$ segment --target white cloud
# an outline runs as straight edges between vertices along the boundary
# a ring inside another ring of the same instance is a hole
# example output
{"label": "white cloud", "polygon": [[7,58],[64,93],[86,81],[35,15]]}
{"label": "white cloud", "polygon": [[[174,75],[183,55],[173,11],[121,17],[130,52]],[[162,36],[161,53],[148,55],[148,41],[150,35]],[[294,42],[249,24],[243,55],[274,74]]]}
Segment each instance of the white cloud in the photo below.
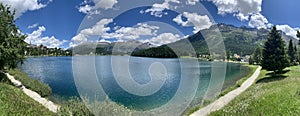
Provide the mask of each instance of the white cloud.
{"label": "white cloud", "polygon": [[[187,26],[194,26],[194,33],[196,33],[201,30],[203,29],[207,29],[208,28],[212,25],[214,24],[210,21],[210,18],[206,15],[199,15],[196,13],[191,13],[185,12],[182,14],[180,14],[175,18],[172,20],[178,24],[186,27]],[[184,21],[182,20],[183,16],[188,20],[186,21]]]}
{"label": "white cloud", "polygon": [[178,0],[165,0],[164,2],[160,4],[158,3],[153,4],[152,6],[153,7],[144,11],[145,13],[149,13],[154,16],[157,17],[163,17],[161,16],[166,15],[163,11],[167,9],[167,10],[170,9],[176,9],[176,6],[172,6],[171,4],[176,3],[174,4],[178,4],[181,2]]}
{"label": "white cloud", "polygon": [[88,14],[92,9],[93,8],[89,5],[87,4],[83,6],[80,6],[79,8],[79,12],[86,14]]}
{"label": "white cloud", "polygon": [[105,9],[105,10],[113,8],[114,5],[118,3],[118,0],[93,0],[96,5],[95,6],[96,9],[101,8]]}
{"label": "white cloud", "polygon": [[38,27],[38,29],[34,31],[30,34],[28,34],[28,36],[25,40],[25,42],[30,43],[35,45],[39,45],[43,44],[43,45],[48,47],[50,48],[61,47],[65,42],[66,44],[67,40],[62,40],[62,41],[58,39],[53,36],[49,37],[47,36],[43,37],[42,34],[47,29],[43,26],[39,26],[41,27]]}
{"label": "white cloud", "polygon": [[80,33],[73,37],[72,40],[73,43],[71,44],[75,44],[80,43],[87,42],[89,37],[94,36],[98,36],[106,34],[106,32],[110,30],[110,27],[107,27],[105,26],[114,21],[112,20],[114,19],[101,19],[100,21],[95,24],[95,25],[90,28],[84,29],[80,31]]}
{"label": "white cloud", "polygon": [[39,24],[37,23],[34,24],[27,27],[28,29],[32,29],[38,27]]}
{"label": "white cloud", "polygon": [[268,21],[264,16],[259,13],[259,14],[252,15],[249,22],[249,26],[253,28],[255,27],[259,29],[264,28],[268,28],[268,26],[270,26],[269,22]]}
{"label": "white cloud", "polygon": [[154,37],[148,40],[144,40],[143,42],[149,42],[153,44],[154,45],[159,46],[161,45],[170,43],[175,42],[179,40],[180,40],[180,35],[171,33],[163,33],[161,34],[156,37]]}
{"label": "white cloud", "polygon": [[[111,9],[115,6],[114,5],[118,3],[118,0],[84,0],[81,4],[78,9],[79,11],[79,12],[90,15],[99,14],[101,13],[100,8],[105,10],[110,9]],[[93,7],[92,5],[93,3]]]}
{"label": "white cloud", "polygon": [[241,20],[245,20],[249,19],[249,16],[255,14],[260,13],[261,11],[262,0],[209,0],[207,1],[212,1],[217,7],[218,9],[218,13],[222,15],[229,14],[227,13],[231,14],[231,13],[238,17]]}
{"label": "white cloud", "polygon": [[187,0],[186,4],[191,5],[196,5],[197,2],[199,2],[199,0]]}
{"label": "white cloud", "polygon": [[152,36],[156,35],[157,31],[158,31],[159,27],[146,24],[140,23],[139,23],[134,27],[115,27],[115,32],[111,33],[107,33],[103,35],[102,34],[102,38],[106,38],[107,39],[111,38],[115,38],[119,40],[137,39],[141,37],[142,36]]}
{"label": "white cloud", "polygon": [[[158,26],[155,26],[142,23],[138,23],[136,26],[132,27],[122,27],[116,26],[112,28],[107,26],[108,24],[113,22],[113,19],[102,19],[93,26],[92,27],[81,30],[77,35],[73,37],[71,41],[73,41],[69,44],[71,48],[72,47],[85,42],[90,42],[94,41],[94,42],[98,41],[93,39],[101,38],[101,40],[107,39],[106,40],[106,41],[110,39],[117,39],[117,41],[123,41],[135,39],[139,39],[143,36],[156,36],[159,28]],[[110,33],[109,32],[109,31],[114,31]]]}
{"label": "white cloud", "polygon": [[[3,4],[11,6],[12,9],[10,10],[16,9],[16,11],[15,18],[19,18],[21,15],[27,11],[32,11],[37,10],[43,8],[47,6],[47,4],[43,4],[38,1],[40,0],[0,0]],[[49,0],[48,3],[49,3],[53,0]]]}
{"label": "white cloud", "polygon": [[262,28],[267,28],[271,26],[272,26],[265,17],[261,14],[262,8],[262,0],[209,0],[207,1],[211,1],[217,6],[218,10],[218,14],[224,15],[227,14],[232,14],[240,20],[243,21],[249,21],[249,26],[254,28],[254,27],[259,29]]}
{"label": "white cloud", "polygon": [[277,29],[282,31],[286,33],[286,35],[290,36],[294,38],[297,38],[296,33],[297,35],[297,31],[300,31],[300,29],[298,28],[293,28],[287,25],[276,25],[276,27]]}

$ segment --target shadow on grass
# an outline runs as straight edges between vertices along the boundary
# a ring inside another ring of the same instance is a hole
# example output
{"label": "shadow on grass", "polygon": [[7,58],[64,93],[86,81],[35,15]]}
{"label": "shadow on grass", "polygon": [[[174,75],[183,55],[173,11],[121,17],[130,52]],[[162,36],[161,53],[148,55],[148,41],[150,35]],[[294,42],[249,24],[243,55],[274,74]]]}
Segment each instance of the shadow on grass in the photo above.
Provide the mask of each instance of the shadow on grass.
{"label": "shadow on grass", "polygon": [[10,84],[12,84],[5,74],[1,72],[0,73],[0,82]]}
{"label": "shadow on grass", "polygon": [[266,76],[258,80],[256,83],[266,83],[275,81],[279,81],[284,79],[289,76],[283,75],[289,72],[291,70],[283,70],[285,71],[276,72],[278,73],[270,72],[272,73],[267,73]]}

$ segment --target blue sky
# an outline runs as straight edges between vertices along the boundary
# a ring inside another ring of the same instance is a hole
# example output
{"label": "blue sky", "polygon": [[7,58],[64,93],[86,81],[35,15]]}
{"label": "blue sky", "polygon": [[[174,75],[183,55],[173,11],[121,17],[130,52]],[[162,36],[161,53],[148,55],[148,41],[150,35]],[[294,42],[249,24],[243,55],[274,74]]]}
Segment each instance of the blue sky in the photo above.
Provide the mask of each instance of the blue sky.
{"label": "blue sky", "polygon": [[42,44],[51,47],[60,47],[67,48],[87,41],[94,42],[104,41],[108,42],[115,41],[125,41],[133,39],[145,42],[149,42],[158,45],[173,42],[199,31],[199,30],[209,28],[212,24],[219,23],[231,24],[237,26],[244,26],[256,28],[267,28],[275,24],[279,29],[294,37],[297,30],[299,30],[300,22],[300,7],[296,6],[300,4],[299,0],[209,0],[175,0],[141,0],[0,0],[2,2],[9,5],[17,10],[16,15],[17,20],[16,22],[21,31],[28,35],[27,41],[36,44]]}

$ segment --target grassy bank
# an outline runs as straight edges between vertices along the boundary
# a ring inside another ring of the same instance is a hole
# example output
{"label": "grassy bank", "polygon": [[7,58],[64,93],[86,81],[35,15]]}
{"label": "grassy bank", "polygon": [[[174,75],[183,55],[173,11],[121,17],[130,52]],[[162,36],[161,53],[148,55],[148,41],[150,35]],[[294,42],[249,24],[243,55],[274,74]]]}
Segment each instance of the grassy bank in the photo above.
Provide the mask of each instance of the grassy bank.
{"label": "grassy bank", "polygon": [[223,96],[230,92],[231,91],[239,87],[249,78],[250,78],[258,67],[257,65],[251,65],[245,64],[242,66],[247,66],[248,67],[250,71],[248,75],[246,77],[242,78],[241,79],[237,81],[235,85],[228,88],[221,92],[218,96],[218,98]]}
{"label": "grassy bank", "polygon": [[0,77],[0,81],[1,79],[0,86],[0,112],[1,116],[10,115],[54,115],[53,113],[43,106],[29,97],[20,89],[13,86],[8,82],[7,77],[3,74],[1,72]]}
{"label": "grassy bank", "polygon": [[52,91],[50,87],[48,85],[41,82],[37,80],[35,80],[31,78],[25,73],[18,69],[11,69],[13,70],[9,70],[8,73],[15,77],[15,79],[19,80],[25,87],[36,92],[42,96],[42,97],[46,97],[51,95]]}
{"label": "grassy bank", "polygon": [[[225,95],[231,91],[241,86],[244,81],[245,81],[252,76],[252,75],[258,67],[259,66],[253,65],[244,64],[242,65],[248,67],[250,71],[249,70],[249,74],[245,77],[242,78],[236,82],[236,84],[230,87],[229,87],[223,91],[218,95],[218,98]],[[203,104],[188,111],[189,112],[185,115],[187,116],[195,112],[201,108],[205,106],[211,104],[209,103],[213,102],[213,100],[204,100]]]}
{"label": "grassy bank", "polygon": [[286,69],[284,74],[276,75],[273,74],[264,70],[262,70],[260,75],[256,82],[256,83],[222,109],[218,111],[211,113],[212,116],[235,115],[295,115],[300,114],[300,75],[300,66],[295,66]]}

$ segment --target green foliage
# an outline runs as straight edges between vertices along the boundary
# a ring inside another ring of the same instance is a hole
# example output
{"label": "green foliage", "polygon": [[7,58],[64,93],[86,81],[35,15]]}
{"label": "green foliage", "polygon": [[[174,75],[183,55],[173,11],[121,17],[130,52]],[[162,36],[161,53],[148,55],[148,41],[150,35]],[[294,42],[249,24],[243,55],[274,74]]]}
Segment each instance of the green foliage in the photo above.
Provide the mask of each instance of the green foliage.
{"label": "green foliage", "polygon": [[[105,100],[100,102],[101,101],[89,101],[89,99],[87,98],[82,98],[85,100],[81,101],[78,97],[74,97],[69,100],[63,103],[62,102],[62,106],[57,114],[60,116],[68,116],[72,115],[77,116],[94,116],[92,115],[100,116],[104,116],[108,115],[113,116],[140,116],[144,114],[143,112],[138,112],[134,110],[128,108],[122,105],[116,103],[108,99]],[[84,103],[89,103],[87,104]],[[154,115],[156,114],[151,114]]]}
{"label": "green foliage", "polygon": [[55,114],[53,113],[43,106],[29,97],[25,94],[24,94],[22,90],[11,85],[9,85],[5,83],[0,83],[0,112],[1,116],[12,116],[10,115],[19,116],[50,116]]}
{"label": "green foliage", "polygon": [[61,48],[47,48],[46,46],[40,45],[39,46],[33,45],[29,44],[31,45],[27,45],[27,47],[25,53],[26,56],[72,56],[72,51],[70,50],[64,50]]}
{"label": "green foliage", "polygon": [[[299,31],[297,31],[297,35],[296,36],[300,39],[300,33]],[[299,43],[298,43],[300,46],[300,41],[299,39]]]}
{"label": "green foliage", "polygon": [[[299,74],[300,72],[300,67],[298,66],[291,67],[289,72],[284,75],[290,75],[282,80],[275,80],[261,83],[257,83],[253,85],[223,108],[219,111],[213,112],[209,115],[216,116],[225,116],[236,115],[238,116],[251,115],[255,116],[260,115],[268,115],[275,116],[280,115],[285,116],[296,115],[300,114],[300,99],[299,92],[300,84],[299,86],[300,80]],[[267,70],[262,70],[260,74],[259,79],[265,79],[272,78],[271,72],[265,71]]]}
{"label": "green foliage", "polygon": [[265,69],[269,71],[279,72],[281,71],[288,66],[289,66],[289,62],[285,49],[285,44],[281,37],[281,35],[274,25],[274,27],[269,34],[263,50],[263,57],[261,65],[262,65],[263,69]]}
{"label": "green foliage", "polygon": [[131,55],[133,56],[146,57],[164,58],[176,58],[178,57],[174,52],[172,49],[165,45],[155,48],[151,48],[144,50],[137,51],[132,53]]}
{"label": "green foliage", "polygon": [[77,97],[73,97],[71,98],[67,101],[61,104],[63,105],[61,107],[57,114],[59,116],[93,116],[93,115],[81,100]]}
{"label": "green foliage", "polygon": [[296,59],[296,55],[295,57],[296,52],[294,47],[292,39],[291,39],[288,46],[288,54],[290,61],[290,62],[292,65],[295,64],[296,60],[295,62]]}
{"label": "green foliage", "polygon": [[257,47],[254,52],[253,57],[253,62],[257,64],[261,64],[262,60],[262,51],[261,47]]}
{"label": "green foliage", "polygon": [[35,80],[31,78],[25,73],[18,69],[15,69],[7,71],[16,78],[15,79],[19,80],[25,87],[36,92],[42,96],[42,97],[46,97],[51,95],[52,91],[50,87],[48,85],[41,82],[37,80]]}
{"label": "green foliage", "polygon": [[[298,59],[297,59],[300,64],[300,32],[299,31],[297,31],[297,36],[299,38],[299,41],[298,41],[298,48],[299,50],[298,50],[298,53],[296,52],[297,54]],[[297,50],[296,51],[297,51]]]}
{"label": "green foliage", "polygon": [[17,67],[18,64],[23,62],[24,58],[24,50],[26,46],[24,40],[27,37],[19,32],[19,30],[15,24],[14,15],[15,13],[10,11],[10,7],[4,6],[1,2],[0,5],[0,17],[1,15],[0,22],[0,70],[2,70],[5,68],[3,67],[13,68]]}

